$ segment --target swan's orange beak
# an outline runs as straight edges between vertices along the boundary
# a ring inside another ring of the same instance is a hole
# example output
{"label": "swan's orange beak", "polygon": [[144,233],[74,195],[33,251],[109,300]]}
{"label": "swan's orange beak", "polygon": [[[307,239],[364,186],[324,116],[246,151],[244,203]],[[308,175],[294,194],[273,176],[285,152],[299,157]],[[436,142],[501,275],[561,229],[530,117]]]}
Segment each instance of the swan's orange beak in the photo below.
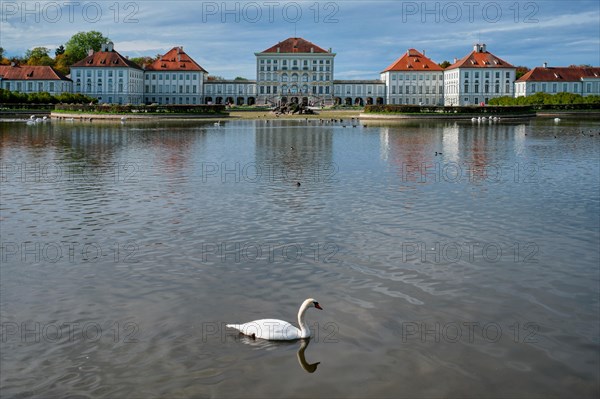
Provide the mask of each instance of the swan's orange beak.
{"label": "swan's orange beak", "polygon": [[324,309],[318,304],[320,303],[316,302],[314,304],[315,308],[322,310]]}

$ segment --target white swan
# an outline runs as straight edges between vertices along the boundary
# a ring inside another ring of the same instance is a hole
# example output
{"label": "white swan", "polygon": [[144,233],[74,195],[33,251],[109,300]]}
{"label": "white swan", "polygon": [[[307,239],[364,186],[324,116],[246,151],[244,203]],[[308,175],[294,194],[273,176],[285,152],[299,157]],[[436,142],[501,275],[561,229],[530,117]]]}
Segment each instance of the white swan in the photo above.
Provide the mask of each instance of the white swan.
{"label": "white swan", "polygon": [[243,334],[251,336],[254,338],[260,338],[270,340],[293,340],[307,338],[311,337],[311,332],[304,320],[304,314],[308,308],[313,307],[322,310],[322,307],[312,297],[304,301],[300,307],[298,314],[298,322],[300,329],[285,321],[276,319],[262,319],[242,324],[228,324],[225,326],[239,330]]}

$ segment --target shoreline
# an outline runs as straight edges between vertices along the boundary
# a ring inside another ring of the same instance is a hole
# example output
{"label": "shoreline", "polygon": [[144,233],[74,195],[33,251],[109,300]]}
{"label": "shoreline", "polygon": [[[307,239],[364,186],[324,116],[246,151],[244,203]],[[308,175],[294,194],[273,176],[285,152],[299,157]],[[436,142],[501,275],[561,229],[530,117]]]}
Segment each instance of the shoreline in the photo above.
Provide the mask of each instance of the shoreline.
{"label": "shoreline", "polygon": [[536,113],[518,114],[442,114],[438,115],[434,114],[394,114],[360,113],[360,120],[429,120],[433,119],[440,120],[470,120],[474,117],[482,117],[489,118],[498,117],[502,119],[523,119],[534,118],[538,116]]}
{"label": "shoreline", "polygon": [[600,111],[540,111],[532,113],[522,114],[442,114],[438,115],[432,114],[367,114],[359,110],[329,110],[325,109],[314,115],[276,115],[270,111],[262,110],[234,110],[222,115],[201,114],[197,115],[181,114],[143,114],[104,114],[82,113],[59,113],[41,110],[35,111],[0,112],[0,119],[26,119],[32,114],[49,117],[54,120],[88,122],[101,121],[105,122],[127,120],[138,122],[155,122],[164,120],[169,121],[208,121],[231,120],[265,120],[336,119],[379,120],[383,121],[406,120],[470,120],[474,117],[498,117],[509,120],[522,119],[559,117],[570,118],[600,118]]}

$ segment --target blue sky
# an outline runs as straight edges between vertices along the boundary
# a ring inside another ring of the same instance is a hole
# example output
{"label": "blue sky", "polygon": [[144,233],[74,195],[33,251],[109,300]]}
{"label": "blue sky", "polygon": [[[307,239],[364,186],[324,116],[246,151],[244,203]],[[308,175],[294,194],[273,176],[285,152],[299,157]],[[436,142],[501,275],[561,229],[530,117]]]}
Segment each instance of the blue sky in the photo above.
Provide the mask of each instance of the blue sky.
{"label": "blue sky", "polygon": [[236,76],[255,78],[255,52],[259,52],[286,38],[298,35],[336,53],[335,79],[378,78],[380,72],[409,48],[423,50],[436,62],[460,58],[469,53],[476,42],[486,43],[489,51],[515,65],[537,66],[545,62],[557,66],[576,64],[600,65],[600,1],[561,1],[553,0],[521,1],[513,0],[399,1],[316,1],[202,1],[198,0],[170,1],[145,0],[47,1],[0,0],[0,44],[8,55],[22,55],[28,49],[39,46],[53,49],[64,43],[77,31],[99,30],[114,41],[116,50],[131,57],[164,53],[174,46],[180,46],[211,74],[232,78]]}

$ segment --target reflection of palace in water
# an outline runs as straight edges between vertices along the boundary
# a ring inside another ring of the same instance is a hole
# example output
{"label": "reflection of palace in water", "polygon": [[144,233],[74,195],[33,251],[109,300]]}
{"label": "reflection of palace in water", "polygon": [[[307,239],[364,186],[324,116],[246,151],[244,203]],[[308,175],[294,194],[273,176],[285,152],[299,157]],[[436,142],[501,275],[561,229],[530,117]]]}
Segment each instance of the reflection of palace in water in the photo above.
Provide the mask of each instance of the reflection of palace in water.
{"label": "reflection of palace in water", "polygon": [[507,169],[514,168],[515,164],[498,163],[494,157],[506,153],[517,153],[523,145],[525,125],[504,124],[480,125],[464,124],[453,122],[444,124],[422,122],[393,127],[381,127],[381,158],[395,166],[402,182],[419,183],[425,184],[441,182],[457,183],[462,182],[479,183],[483,181],[491,182],[498,181]]}
{"label": "reflection of palace in water", "polygon": [[295,124],[274,120],[267,122],[257,122],[255,133],[255,161],[259,166],[270,168],[270,173],[274,173],[275,180],[307,182],[323,182],[334,172],[333,155],[333,127],[321,124],[318,120],[300,120]]}

